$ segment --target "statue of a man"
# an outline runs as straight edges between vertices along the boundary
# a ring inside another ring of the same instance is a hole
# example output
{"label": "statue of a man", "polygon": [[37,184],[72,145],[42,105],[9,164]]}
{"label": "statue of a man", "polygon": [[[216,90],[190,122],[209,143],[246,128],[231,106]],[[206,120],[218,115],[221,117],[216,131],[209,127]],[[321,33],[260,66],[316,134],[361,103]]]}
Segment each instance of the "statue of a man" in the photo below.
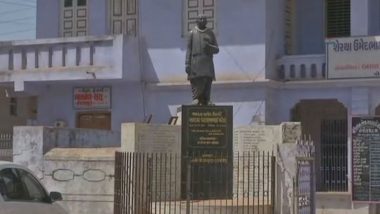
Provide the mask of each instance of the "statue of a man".
{"label": "statue of a man", "polygon": [[207,23],[207,19],[204,15],[200,15],[197,19],[197,25],[190,31],[188,41],[186,57],[186,72],[191,85],[193,97],[193,104],[198,105],[210,105],[210,99],[211,85],[213,80],[215,80],[215,76],[213,60],[213,55],[218,53],[219,51],[218,45],[214,34],[212,30],[206,27]]}

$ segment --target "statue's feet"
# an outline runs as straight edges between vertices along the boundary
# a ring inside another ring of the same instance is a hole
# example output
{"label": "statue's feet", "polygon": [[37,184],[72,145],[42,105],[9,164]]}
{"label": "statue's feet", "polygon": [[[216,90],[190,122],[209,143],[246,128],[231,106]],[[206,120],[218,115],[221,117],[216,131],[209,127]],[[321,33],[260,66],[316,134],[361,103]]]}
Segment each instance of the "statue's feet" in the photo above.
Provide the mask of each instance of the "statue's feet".
{"label": "statue's feet", "polygon": [[211,106],[215,106],[215,104],[210,101],[208,101],[207,105]]}
{"label": "statue's feet", "polygon": [[199,100],[198,99],[194,99],[191,104],[194,105],[199,105]]}

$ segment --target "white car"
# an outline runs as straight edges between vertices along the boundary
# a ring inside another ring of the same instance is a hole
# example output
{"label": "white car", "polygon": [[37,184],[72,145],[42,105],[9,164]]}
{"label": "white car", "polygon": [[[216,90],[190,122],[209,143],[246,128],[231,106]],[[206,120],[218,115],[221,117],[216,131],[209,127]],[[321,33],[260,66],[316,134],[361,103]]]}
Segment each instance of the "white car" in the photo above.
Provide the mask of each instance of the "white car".
{"label": "white car", "polygon": [[62,195],[57,192],[51,192],[49,195],[46,190],[32,173],[32,172],[25,167],[10,162],[0,161],[0,214],[67,214],[67,213],[61,206],[54,202],[62,199]]}

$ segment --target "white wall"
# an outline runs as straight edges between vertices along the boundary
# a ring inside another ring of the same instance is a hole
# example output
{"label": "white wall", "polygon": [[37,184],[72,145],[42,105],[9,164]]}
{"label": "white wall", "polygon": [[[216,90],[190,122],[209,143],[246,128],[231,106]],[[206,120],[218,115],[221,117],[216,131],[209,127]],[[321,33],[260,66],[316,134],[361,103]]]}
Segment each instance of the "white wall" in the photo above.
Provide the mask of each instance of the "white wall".
{"label": "white wall", "polygon": [[53,38],[60,37],[59,33],[60,25],[60,1],[56,0],[37,0],[37,4],[36,31],[36,38]]}
{"label": "white wall", "polygon": [[370,0],[351,0],[351,36],[363,36],[368,35],[369,31],[369,19],[368,14],[369,12]]}

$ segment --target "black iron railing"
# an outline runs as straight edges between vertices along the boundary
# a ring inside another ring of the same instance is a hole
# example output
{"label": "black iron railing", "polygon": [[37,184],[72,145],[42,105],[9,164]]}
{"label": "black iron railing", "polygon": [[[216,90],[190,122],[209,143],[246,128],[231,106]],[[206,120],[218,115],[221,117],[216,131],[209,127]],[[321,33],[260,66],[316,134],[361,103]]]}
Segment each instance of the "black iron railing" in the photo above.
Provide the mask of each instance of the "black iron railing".
{"label": "black iron railing", "polygon": [[315,174],[314,158],[311,156],[308,157],[299,157],[295,160],[297,160],[297,171],[296,175],[294,188],[295,188],[294,194],[295,198],[294,203],[295,201],[295,213],[300,214],[315,214],[315,179],[314,172]]}
{"label": "black iron railing", "polygon": [[12,145],[13,136],[12,133],[0,133],[0,160],[11,161],[13,160],[13,156]]}
{"label": "black iron railing", "polygon": [[117,152],[115,162],[115,199],[114,214],[177,214],[182,213],[186,214],[215,213],[241,213],[274,214],[275,170],[275,158],[272,153],[264,152],[257,152],[235,153],[231,159],[227,154],[193,154],[183,157],[177,154],[161,154],[129,153]]}

